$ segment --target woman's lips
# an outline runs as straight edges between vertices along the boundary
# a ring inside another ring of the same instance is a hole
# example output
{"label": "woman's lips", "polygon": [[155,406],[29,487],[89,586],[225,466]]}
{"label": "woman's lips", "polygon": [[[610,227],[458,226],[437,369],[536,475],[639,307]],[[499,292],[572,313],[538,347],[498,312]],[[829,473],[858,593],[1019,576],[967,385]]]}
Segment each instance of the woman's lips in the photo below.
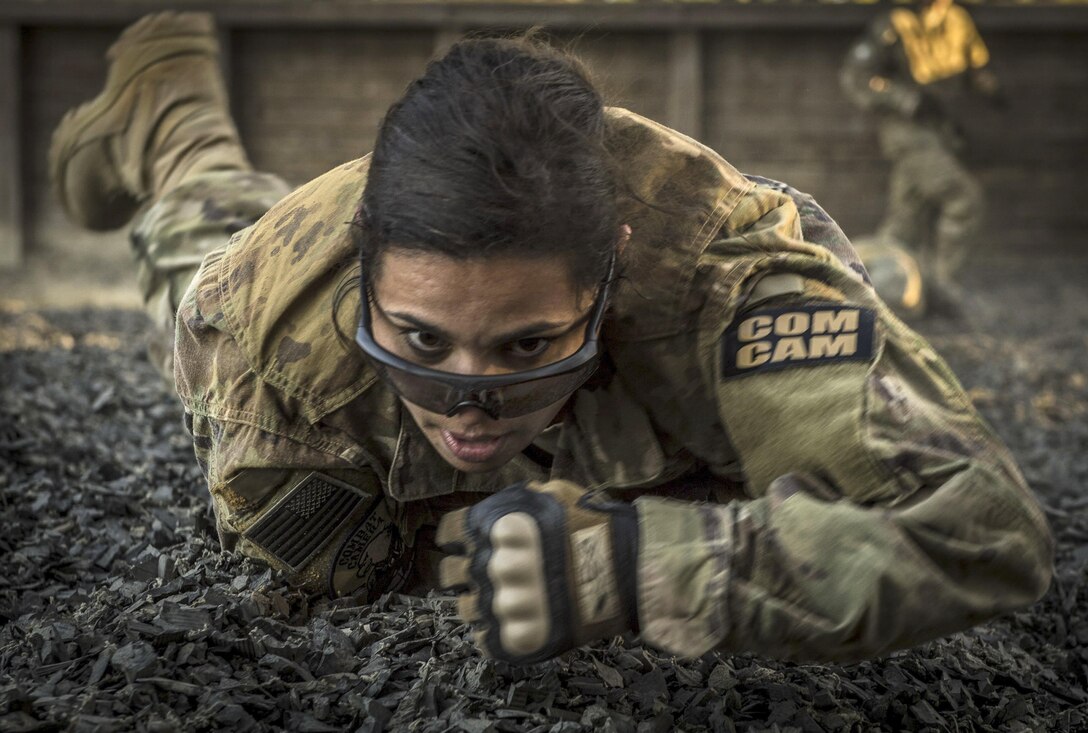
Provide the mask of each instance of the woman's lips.
{"label": "woman's lips", "polygon": [[492,437],[471,437],[457,435],[447,430],[443,429],[441,433],[444,442],[456,458],[469,463],[481,463],[492,459],[498,452],[501,447],[504,437],[503,435]]}

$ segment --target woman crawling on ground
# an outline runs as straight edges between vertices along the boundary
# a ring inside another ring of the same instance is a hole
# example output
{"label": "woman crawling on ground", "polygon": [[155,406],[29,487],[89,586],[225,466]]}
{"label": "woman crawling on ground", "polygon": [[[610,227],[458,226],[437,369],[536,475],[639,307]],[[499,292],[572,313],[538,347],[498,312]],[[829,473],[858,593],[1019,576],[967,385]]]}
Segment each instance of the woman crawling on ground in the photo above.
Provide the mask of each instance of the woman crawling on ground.
{"label": "woman crawling on ground", "polygon": [[629,631],[670,652],[695,656],[714,648],[790,659],[849,660],[878,655],[981,622],[1039,599],[1050,579],[1052,545],[1045,519],[1004,446],[981,420],[944,362],[876,297],[843,234],[811,198],[781,184],[742,175],[709,148],[630,111],[606,107],[578,61],[533,40],[466,39],[431,64],[386,114],[372,154],[343,165],[292,192],[277,177],[253,171],[240,146],[216,69],[213,28],[207,16],[165,14],[141,20],[115,44],[104,94],[67,117],[55,135],[51,168],[61,200],[75,219],[90,227],[118,227],[151,201],[132,230],[146,297],[162,336],[160,362],[175,354],[173,376],[210,490],[223,546],[265,560],[314,590],[365,597],[400,588],[452,587],[484,653],[516,662],[542,660],[577,645]]}

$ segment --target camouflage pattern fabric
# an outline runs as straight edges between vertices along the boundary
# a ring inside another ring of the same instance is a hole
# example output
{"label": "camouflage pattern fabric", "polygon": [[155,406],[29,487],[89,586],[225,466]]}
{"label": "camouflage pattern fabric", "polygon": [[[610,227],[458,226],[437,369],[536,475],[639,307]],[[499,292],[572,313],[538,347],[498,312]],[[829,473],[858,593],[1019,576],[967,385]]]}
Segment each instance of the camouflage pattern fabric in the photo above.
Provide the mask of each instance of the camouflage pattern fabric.
{"label": "camouflage pattern fabric", "polygon": [[984,198],[980,185],[956,155],[963,145],[962,135],[943,100],[952,100],[962,92],[964,75],[973,73],[987,64],[990,56],[966,10],[953,4],[942,24],[927,30],[913,11],[901,8],[879,16],[849,51],[840,76],[845,93],[860,109],[875,113],[882,150],[892,165],[886,214],[877,236],[910,247],[920,266],[925,284],[948,288],[974,246],[984,213]]}
{"label": "camouflage pattern fabric", "polygon": [[[677,654],[696,655],[714,647],[791,659],[848,661],[871,657],[977,623],[983,617],[1033,602],[1049,582],[1051,545],[1045,520],[1005,448],[979,418],[961,387],[931,347],[899,321],[871,291],[820,252],[780,251],[777,266],[805,276],[807,291],[730,314],[736,296],[723,295],[717,307],[723,326],[701,333],[695,348],[718,356],[703,363],[716,381],[714,405],[742,465],[749,499],[724,506],[680,504],[666,499],[638,499],[640,516],[639,610],[644,638]],[[729,263],[751,247],[742,238],[717,240],[703,258]],[[745,352],[759,356],[742,363]]]}
{"label": "camouflage pattern fabric", "polygon": [[133,223],[130,238],[138,269],[138,282],[145,306],[153,325],[149,349],[151,359],[167,381],[173,383],[173,354],[175,318],[181,298],[205,256],[215,249],[222,247],[232,234],[254,223],[274,204],[289,192],[289,186],[276,176],[244,170],[223,170],[192,175],[155,202]]}
{"label": "camouflage pattern fabric", "polygon": [[[432,528],[440,515],[522,480],[564,480],[636,501],[642,538],[638,566],[640,623],[645,641],[679,653],[696,655],[714,646],[793,658],[845,659],[875,654],[973,623],[1036,599],[1050,579],[1050,537],[1042,514],[1005,450],[981,420],[939,356],[883,306],[843,252],[845,239],[833,222],[811,219],[827,243],[805,242],[795,194],[778,185],[746,179],[714,152],[672,130],[621,109],[609,110],[608,142],[632,176],[629,188],[658,207],[625,202],[623,216],[633,229],[621,282],[603,336],[610,364],[572,397],[563,421],[540,436],[534,451],[489,474],[460,474],[437,456],[349,338],[357,321],[359,268],[351,231],[369,160],[349,162],[289,194],[256,223],[207,256],[179,305],[176,340],[176,385],[208,484],[225,546],[264,559],[310,587],[336,594],[371,595],[426,580]],[[717,504],[676,501],[705,495]],[[319,539],[299,544],[298,533]]]}
{"label": "camouflage pattern fabric", "polygon": [[803,239],[808,242],[818,244],[826,248],[847,267],[853,270],[867,282],[870,278],[855,248],[840,227],[826,211],[818,204],[812,196],[782,182],[755,175],[745,174],[747,179],[761,186],[768,187],[788,195],[796,206],[801,223]]}

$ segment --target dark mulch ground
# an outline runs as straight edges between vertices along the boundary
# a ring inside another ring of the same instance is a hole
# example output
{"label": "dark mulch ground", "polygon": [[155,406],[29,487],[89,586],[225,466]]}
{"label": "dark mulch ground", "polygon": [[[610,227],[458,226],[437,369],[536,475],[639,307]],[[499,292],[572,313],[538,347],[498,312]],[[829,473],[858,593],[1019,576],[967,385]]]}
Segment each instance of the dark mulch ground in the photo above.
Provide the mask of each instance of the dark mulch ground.
{"label": "dark mulch ground", "polygon": [[1012,447],[1044,503],[1058,539],[1057,578],[1046,598],[1029,611],[881,660],[849,666],[796,665],[725,654],[681,662],[632,643],[582,650],[560,660],[521,671],[490,663],[475,654],[447,599],[391,595],[366,608],[310,603],[255,564],[221,555],[208,525],[206,500],[176,406],[142,356],[142,315],[116,311],[21,313],[8,306],[0,315],[0,620],[0,730],[202,730],[207,729],[321,731],[655,731],[1088,730],[1088,396],[1088,270],[1080,263],[1024,272],[1008,266],[977,277],[973,314],[965,326],[939,320],[920,327],[953,364],[979,406]]}

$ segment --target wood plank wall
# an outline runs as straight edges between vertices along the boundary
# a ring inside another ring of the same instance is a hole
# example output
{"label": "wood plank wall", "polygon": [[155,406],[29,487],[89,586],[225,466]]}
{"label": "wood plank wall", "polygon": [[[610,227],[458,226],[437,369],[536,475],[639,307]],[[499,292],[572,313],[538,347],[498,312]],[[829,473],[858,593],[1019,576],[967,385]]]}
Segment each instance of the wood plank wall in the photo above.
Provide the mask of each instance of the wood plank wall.
{"label": "wood plank wall", "polygon": [[[881,215],[888,168],[878,152],[873,125],[847,104],[836,82],[840,61],[868,16],[853,14],[851,22],[660,28],[640,24],[557,31],[557,41],[571,44],[595,70],[610,99],[701,138],[743,170],[783,179],[813,193],[853,236],[871,231]],[[339,28],[326,23],[291,28],[230,17],[223,30],[235,116],[255,164],[299,183],[368,150],[383,112],[436,51],[450,43],[466,25],[454,22],[418,28],[404,21],[386,29],[375,23]],[[969,124],[974,142],[968,159],[987,190],[991,214],[986,225],[987,252],[1007,254],[1030,250],[1043,255],[1081,254],[1088,224],[1088,207],[1082,203],[1088,152],[1088,22],[1063,27],[1008,23],[991,28],[979,21],[1013,105],[1004,115],[981,108]],[[51,132],[65,110],[97,93],[105,74],[103,53],[124,23],[122,19],[89,26],[48,18],[16,25],[0,22],[0,265],[18,265],[24,253],[60,240],[82,248],[102,247],[123,234],[89,235],[67,224],[48,190],[45,158]]]}
{"label": "wood plank wall", "polygon": [[0,26],[0,267],[13,268],[21,265],[23,254],[23,211],[19,145],[22,135],[20,115],[21,83],[18,60],[21,54],[20,39],[17,28],[10,26]]}

